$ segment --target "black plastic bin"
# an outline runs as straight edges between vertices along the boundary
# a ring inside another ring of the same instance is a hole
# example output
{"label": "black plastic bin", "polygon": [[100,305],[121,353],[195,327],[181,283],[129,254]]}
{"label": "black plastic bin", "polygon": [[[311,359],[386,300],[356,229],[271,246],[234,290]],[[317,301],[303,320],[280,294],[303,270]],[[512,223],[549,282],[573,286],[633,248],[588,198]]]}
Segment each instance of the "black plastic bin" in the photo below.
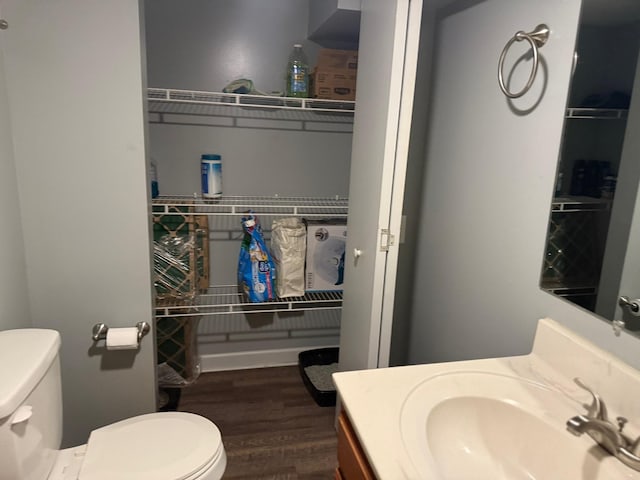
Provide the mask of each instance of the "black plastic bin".
{"label": "black plastic bin", "polygon": [[[300,374],[307,389],[317,404],[323,407],[336,406],[336,391],[331,378],[331,372],[336,370],[339,357],[339,347],[332,348],[324,348],[305,351],[299,353],[299,362],[298,362]],[[325,369],[319,372],[320,377],[313,375],[313,380],[309,375],[310,370],[306,367],[321,366],[331,366],[335,367]]]}

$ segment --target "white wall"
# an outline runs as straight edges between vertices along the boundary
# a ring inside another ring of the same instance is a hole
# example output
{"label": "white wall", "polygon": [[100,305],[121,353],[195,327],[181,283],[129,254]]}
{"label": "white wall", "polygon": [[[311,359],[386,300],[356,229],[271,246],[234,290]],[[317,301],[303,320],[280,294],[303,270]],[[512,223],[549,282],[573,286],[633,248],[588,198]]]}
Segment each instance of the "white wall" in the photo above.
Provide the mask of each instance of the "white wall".
{"label": "white wall", "polygon": [[0,330],[29,327],[30,323],[22,230],[20,219],[20,205],[18,196],[11,129],[4,71],[3,46],[3,40],[0,34],[0,217],[3,227],[3,233],[0,238]]}
{"label": "white wall", "polygon": [[152,321],[148,208],[145,160],[140,15],[137,0],[120,0],[113,2],[70,0],[54,2],[7,0],[2,11],[11,27],[2,33],[5,49],[5,68],[22,217],[32,326],[57,329],[63,338],[61,352],[65,423],[65,444],[85,442],[91,429],[132,415],[155,410],[155,342],[152,334],[144,339],[140,351],[108,352],[92,343],[92,325],[101,321],[112,327],[133,326],[141,320]]}
{"label": "white wall", "polygon": [[[610,325],[583,310],[541,291],[539,279],[560,140],[578,11],[575,2],[545,2],[531,6],[530,2],[519,1],[509,5],[538,8],[545,13],[511,16],[512,8],[490,0],[473,4],[467,9],[445,18],[439,43],[429,131],[419,244],[415,252],[417,268],[414,283],[409,358],[412,364],[520,354],[530,351],[537,320],[548,315],[636,366],[640,366],[637,354],[638,339],[627,334],[615,337]],[[534,27],[538,20],[553,21],[557,42],[550,41],[541,52],[547,60],[550,78],[542,101],[531,114],[518,116],[511,111],[497,86],[495,65],[501,50],[514,29]],[[475,37],[471,25],[476,18],[484,25],[503,26]],[[498,25],[494,20],[498,12],[502,18]]]}

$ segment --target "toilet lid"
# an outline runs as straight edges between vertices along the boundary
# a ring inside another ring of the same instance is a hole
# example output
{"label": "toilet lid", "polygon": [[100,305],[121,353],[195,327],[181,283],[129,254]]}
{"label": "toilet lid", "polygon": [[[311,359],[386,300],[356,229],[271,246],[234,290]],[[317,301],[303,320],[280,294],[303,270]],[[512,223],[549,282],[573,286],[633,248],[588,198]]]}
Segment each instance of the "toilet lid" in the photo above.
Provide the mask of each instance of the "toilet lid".
{"label": "toilet lid", "polygon": [[138,416],[121,421],[93,431],[90,436],[84,460],[79,475],[79,480],[185,480],[215,462],[223,450],[220,432],[211,421],[198,415],[180,412],[164,412]]}

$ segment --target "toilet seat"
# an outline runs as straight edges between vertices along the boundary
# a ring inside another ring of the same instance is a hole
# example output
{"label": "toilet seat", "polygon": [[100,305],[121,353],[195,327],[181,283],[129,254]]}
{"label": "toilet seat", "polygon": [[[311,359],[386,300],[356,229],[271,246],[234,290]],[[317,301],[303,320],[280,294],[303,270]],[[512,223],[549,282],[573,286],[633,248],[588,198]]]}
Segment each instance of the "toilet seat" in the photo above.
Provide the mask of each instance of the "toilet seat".
{"label": "toilet seat", "polygon": [[226,457],[218,428],[209,420],[198,415],[181,412],[162,412],[133,417],[95,430],[91,433],[78,478],[80,480],[195,480],[215,469],[216,463],[223,463],[220,467],[224,468]]}

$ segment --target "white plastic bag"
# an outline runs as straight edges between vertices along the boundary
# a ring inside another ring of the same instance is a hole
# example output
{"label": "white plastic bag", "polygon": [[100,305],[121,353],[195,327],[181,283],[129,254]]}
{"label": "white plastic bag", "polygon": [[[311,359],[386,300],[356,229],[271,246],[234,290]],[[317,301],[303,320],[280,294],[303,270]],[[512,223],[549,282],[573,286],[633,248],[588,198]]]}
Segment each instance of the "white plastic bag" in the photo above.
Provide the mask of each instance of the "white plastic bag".
{"label": "white plastic bag", "polygon": [[271,252],[276,265],[276,281],[278,296],[282,298],[298,296],[303,296],[305,292],[305,279],[304,274],[306,250],[306,229],[302,221],[294,216],[289,218],[275,219],[272,224],[271,247]]}

